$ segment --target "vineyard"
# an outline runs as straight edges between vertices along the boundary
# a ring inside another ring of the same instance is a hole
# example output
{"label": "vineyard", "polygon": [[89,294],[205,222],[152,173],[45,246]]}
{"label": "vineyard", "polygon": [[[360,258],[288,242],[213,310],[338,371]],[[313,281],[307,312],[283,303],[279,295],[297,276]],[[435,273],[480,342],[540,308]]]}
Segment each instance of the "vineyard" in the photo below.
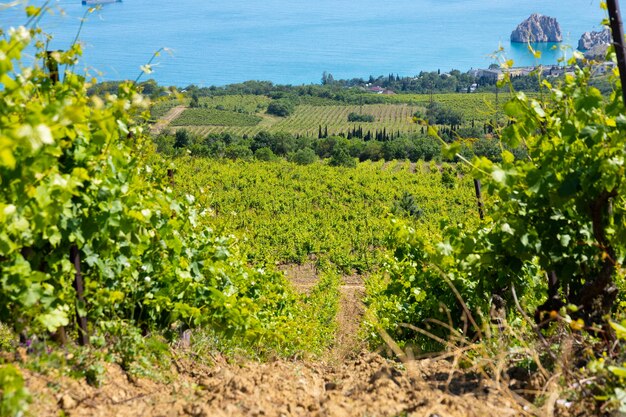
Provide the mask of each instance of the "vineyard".
{"label": "vineyard", "polygon": [[402,103],[406,103],[410,105],[426,107],[431,101],[433,101],[445,107],[461,113],[467,122],[474,120],[478,123],[485,123],[496,118],[496,109],[500,117],[504,116],[503,109],[504,105],[512,96],[505,88],[498,95],[496,107],[496,95],[493,93],[473,93],[469,94],[461,93],[445,93],[429,95],[423,94],[401,94],[386,96],[385,98],[389,104]]}
{"label": "vineyard", "polygon": [[[219,235],[198,220],[203,217],[192,193],[175,197],[166,173],[170,163],[154,152],[150,138],[144,133],[146,101],[130,82],[120,84],[118,94],[103,100],[88,96],[85,78],[67,71],[63,83],[52,79],[43,67],[15,65],[36,31],[23,28],[1,36],[0,56],[12,58],[0,64],[1,98],[6,105],[0,107],[0,289],[0,417],[20,415],[29,402],[21,374],[14,365],[5,365],[7,350],[23,352],[41,372],[53,372],[62,364],[60,372],[86,379],[96,387],[103,383],[106,363],[116,363],[130,375],[149,375],[171,358],[168,343],[180,339],[185,331],[202,331],[214,347],[252,352],[259,358],[268,355],[321,354],[332,342],[337,302],[296,294],[280,271],[250,266],[231,233]],[[339,282],[331,269],[320,272],[320,287],[332,292]],[[81,51],[78,43],[75,48],[50,58],[60,62],[72,62]],[[29,13],[36,16],[42,9],[28,8]],[[67,354],[67,349],[77,349],[77,356]]]}
{"label": "vineyard", "polygon": [[[351,105],[317,106],[303,105],[297,106],[296,110],[293,115],[283,118],[264,116],[264,120],[256,126],[241,126],[237,127],[223,126],[189,126],[185,128],[192,132],[203,136],[210,133],[217,133],[228,132],[241,136],[245,135],[252,136],[262,130],[273,132],[285,132],[290,134],[317,137],[321,125],[323,129],[327,127],[329,135],[334,134],[346,133],[355,127],[362,126],[364,130],[375,130],[406,133],[420,131],[421,127],[412,122],[412,117],[417,107],[403,104],[391,105],[379,104],[381,105],[365,105],[361,106]],[[353,112],[374,115],[375,121],[371,123],[354,123],[348,122],[348,115]]]}
{"label": "vineyard", "polygon": [[[207,109],[189,109],[173,122],[172,126],[184,128],[202,137],[212,133],[230,133],[240,136],[253,136],[262,130],[272,133],[283,132],[295,135],[318,137],[320,126],[328,131],[328,135],[345,134],[352,129],[361,127],[366,131],[382,131],[405,134],[421,132],[422,128],[412,121],[415,112],[423,109],[433,101],[462,115],[467,125],[473,124],[482,129],[483,124],[488,123],[496,118],[503,118],[503,105],[511,96],[505,92],[498,95],[497,115],[495,94],[486,93],[464,94],[436,94],[432,95],[404,94],[385,96],[386,104],[348,105],[330,101],[324,105],[299,104],[292,115],[283,118],[271,116],[264,113],[270,101],[269,97],[249,95],[201,97],[199,101],[201,106],[207,105]],[[374,116],[374,122],[349,122],[348,117],[351,113]],[[158,104],[153,114],[162,116],[164,110],[180,101],[172,100]]]}
{"label": "vineyard", "polygon": [[271,101],[271,99],[265,96],[257,95],[226,95],[220,96],[199,97],[199,104],[204,107],[213,108],[229,111],[251,114],[258,113],[263,113]]}
{"label": "vineyard", "polygon": [[204,125],[227,126],[255,126],[262,120],[259,116],[245,114],[222,110],[199,108],[190,108],[185,110],[182,114],[171,123],[174,126],[191,126]]}
{"label": "vineyard", "polygon": [[281,161],[272,163],[216,160],[196,158],[176,159],[178,169],[176,176],[179,192],[194,194],[205,213],[203,222],[219,232],[233,232],[246,244],[241,246],[250,261],[256,263],[303,263],[325,257],[348,274],[353,270],[364,272],[374,269],[380,261],[389,225],[389,214],[409,194],[420,215],[415,219],[405,211],[397,211],[397,216],[413,218],[418,229],[437,235],[440,220],[476,222],[479,217],[474,209],[473,186],[468,177],[458,176],[454,184],[444,184],[436,165],[432,173],[429,165],[418,166],[405,162],[389,163],[362,163],[352,170],[331,167],[321,163],[303,166]]}
{"label": "vineyard", "polygon": [[[388,96],[386,104],[353,105],[300,103],[294,108],[286,99],[247,95],[164,100],[151,107],[134,82],[120,82],[117,93],[102,98],[89,94],[87,79],[73,72],[83,47],[79,41],[65,51],[46,52],[36,24],[45,8],[27,6],[28,26],[0,32],[0,287],[0,417],[157,415],[218,416],[511,416],[618,416],[626,410],[626,123],[624,99],[616,68],[610,96],[591,85],[595,68],[585,60],[570,59],[574,74],[544,82],[542,95],[519,93],[496,97],[486,94]],[[412,116],[433,101],[465,116],[465,123],[502,119],[473,144],[490,152],[465,153],[468,144],[412,122]],[[420,137],[370,140],[331,137],[355,126],[347,121],[350,114],[374,116],[367,128],[391,133],[427,129]],[[264,133],[252,137],[190,138],[186,131],[148,136],[151,121],[169,110],[174,127],[186,127],[197,133],[226,132],[249,135],[264,129],[294,135]],[[402,141],[414,147],[413,160],[392,151]],[[265,109],[280,103],[287,117],[268,116]]]}

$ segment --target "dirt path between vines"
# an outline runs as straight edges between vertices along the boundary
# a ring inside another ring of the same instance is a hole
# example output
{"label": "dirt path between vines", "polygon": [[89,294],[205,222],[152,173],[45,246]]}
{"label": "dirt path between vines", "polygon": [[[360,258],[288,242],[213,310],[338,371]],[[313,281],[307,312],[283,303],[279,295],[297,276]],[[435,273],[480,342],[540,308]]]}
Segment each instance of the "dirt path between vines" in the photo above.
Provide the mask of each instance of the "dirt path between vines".
{"label": "dirt path between vines", "polygon": [[158,134],[170,124],[174,120],[182,114],[187,107],[182,105],[180,105],[172,108],[152,126],[151,131],[152,134]]}
{"label": "dirt path between vines", "polygon": [[[249,362],[234,365],[219,357],[215,358],[215,364],[209,367],[187,360],[177,361],[177,378],[170,383],[153,381],[146,379],[132,380],[116,365],[108,365],[105,385],[97,390],[83,382],[64,378],[58,379],[25,372],[29,389],[37,395],[31,411],[37,416],[58,416],[62,410],[67,416],[121,416],[189,416],[198,417],[221,416],[340,416],[423,416],[428,417],[495,416],[499,417],[525,415],[517,403],[491,388],[489,381],[483,381],[476,375],[453,371],[449,362],[442,360],[424,360],[416,362],[409,373],[402,364],[385,359],[377,353],[368,352],[357,336],[364,309],[362,302],[364,287],[360,276],[350,276],[343,279],[335,347],[326,358],[320,361],[278,360],[265,363]],[[292,267],[287,271],[299,291],[308,291],[318,279],[313,266]]]}

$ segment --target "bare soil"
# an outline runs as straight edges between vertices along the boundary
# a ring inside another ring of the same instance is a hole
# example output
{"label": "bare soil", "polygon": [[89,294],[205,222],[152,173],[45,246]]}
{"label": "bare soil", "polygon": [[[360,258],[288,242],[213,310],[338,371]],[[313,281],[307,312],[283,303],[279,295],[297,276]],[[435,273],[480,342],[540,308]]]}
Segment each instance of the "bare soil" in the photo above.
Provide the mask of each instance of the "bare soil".
{"label": "bare soil", "polygon": [[158,134],[170,124],[175,119],[182,114],[187,107],[182,105],[180,105],[170,109],[167,113],[154,124],[151,129],[151,134]]}
{"label": "bare soil", "polygon": [[[249,362],[234,364],[221,357],[216,357],[213,366],[206,366],[187,359],[177,359],[173,382],[131,378],[116,365],[108,365],[106,380],[102,388],[94,388],[84,382],[63,377],[45,376],[24,371],[28,386],[36,399],[30,410],[34,416],[58,416],[62,412],[71,417],[148,416],[340,416],[424,416],[428,417],[493,416],[513,416],[525,414],[517,402],[491,387],[490,382],[476,375],[452,369],[450,362],[443,360],[422,360],[412,363],[409,369],[400,363],[388,360],[376,353],[367,351],[357,335],[364,308],[361,302],[365,288],[359,276],[343,277],[336,343],[330,353],[320,361],[277,360],[267,363]],[[298,290],[306,291],[314,285],[317,279],[314,266],[306,265],[285,267]]]}

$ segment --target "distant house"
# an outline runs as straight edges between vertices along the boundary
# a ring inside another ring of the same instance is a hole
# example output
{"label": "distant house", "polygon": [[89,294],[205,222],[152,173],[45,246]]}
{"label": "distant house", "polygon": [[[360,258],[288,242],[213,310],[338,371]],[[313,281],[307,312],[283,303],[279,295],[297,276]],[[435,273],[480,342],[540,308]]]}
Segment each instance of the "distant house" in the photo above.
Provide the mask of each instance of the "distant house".
{"label": "distant house", "polygon": [[610,72],[614,69],[616,65],[615,63],[611,61],[606,61],[608,62],[603,62],[593,66],[594,71],[598,74],[605,74]]}
{"label": "distant house", "polygon": [[526,76],[533,72],[535,69],[535,67],[516,67],[514,68],[510,68],[505,71],[509,74],[509,75],[513,77],[518,76]]}
{"label": "distant house", "polygon": [[520,76],[524,76],[528,75],[533,72],[536,68],[531,66],[531,67],[498,68],[480,69],[473,69],[467,72],[477,78],[483,78],[492,81],[497,81],[503,79],[505,73],[512,77]]}
{"label": "distant house", "polygon": [[572,75],[574,74],[574,67],[570,66],[565,67],[557,66],[550,66],[552,67],[547,67],[543,68],[542,75],[546,77],[557,77],[561,76],[565,74]]}
{"label": "distant house", "polygon": [[484,78],[495,81],[500,80],[503,76],[503,72],[499,69],[480,69],[472,71],[474,72],[476,77],[479,78]]}
{"label": "distant house", "polygon": [[386,90],[383,91],[382,94],[387,95],[394,95],[395,93],[394,91],[386,89]]}
{"label": "distant house", "polygon": [[565,68],[556,66],[551,66],[543,68],[542,75],[545,77],[557,77],[563,75],[565,72]]}

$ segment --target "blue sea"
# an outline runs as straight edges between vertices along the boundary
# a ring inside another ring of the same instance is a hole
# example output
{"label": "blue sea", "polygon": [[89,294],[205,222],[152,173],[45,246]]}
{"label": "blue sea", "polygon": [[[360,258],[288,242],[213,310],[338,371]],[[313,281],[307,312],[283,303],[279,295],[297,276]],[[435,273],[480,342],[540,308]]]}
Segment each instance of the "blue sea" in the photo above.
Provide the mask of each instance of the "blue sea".
{"label": "blue sea", "polygon": [[[154,52],[162,48],[169,48],[155,60],[154,73],[143,77],[156,79],[160,84],[183,86],[194,84],[203,86],[222,85],[250,80],[267,80],[283,84],[302,84],[319,83],[323,72],[327,71],[337,78],[350,78],[394,74],[411,77],[420,71],[483,68],[496,61],[492,53],[503,46],[506,58],[515,60],[516,66],[555,63],[564,54],[559,45],[553,50],[550,45],[541,46],[542,58],[537,60],[528,53],[526,45],[509,43],[510,33],[520,22],[535,12],[558,18],[565,38],[563,45],[575,46],[584,31],[599,30],[605,12],[600,9],[598,0],[397,0],[386,2],[374,0],[125,0],[119,3],[108,4],[88,16],[80,34],[85,53],[79,67],[108,80],[135,78]],[[53,13],[43,18],[39,25],[55,37],[48,49],[66,49],[77,34],[81,20],[88,9],[78,0],[60,0],[51,2]],[[20,8],[1,8],[8,0],[0,0],[0,26],[4,29],[25,23],[26,17]]]}

